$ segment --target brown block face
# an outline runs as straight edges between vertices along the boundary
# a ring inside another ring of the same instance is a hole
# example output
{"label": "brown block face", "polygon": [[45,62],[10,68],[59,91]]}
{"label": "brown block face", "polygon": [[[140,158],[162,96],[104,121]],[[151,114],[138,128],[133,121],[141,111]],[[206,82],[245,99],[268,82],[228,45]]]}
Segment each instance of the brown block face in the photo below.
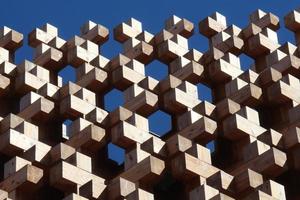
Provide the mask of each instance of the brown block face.
{"label": "brown block face", "polygon": [[[197,26],[187,19],[173,15],[168,18],[160,31],[153,33],[145,30],[141,22],[133,18],[121,23],[111,30],[100,24],[89,21],[82,25],[79,34],[67,40],[61,38],[58,28],[48,23],[28,33],[28,45],[33,48],[33,59],[15,63],[15,53],[24,43],[22,34],[7,27],[0,28],[0,171],[0,199],[48,199],[83,200],[90,199],[113,200],[191,199],[212,200],[299,199],[298,185],[300,165],[300,10],[290,11],[284,18],[285,27],[294,33],[296,43],[280,43],[277,34],[280,27],[280,19],[272,13],[257,10],[250,14],[249,23],[243,28],[227,23],[226,17],[217,12],[201,20]],[[102,45],[109,40],[109,30],[122,48],[113,58],[105,58]],[[189,46],[191,36],[197,31],[208,39],[208,49],[203,52]],[[69,69],[74,70],[74,80],[65,83],[58,73]],[[245,59],[249,60],[249,66],[244,66]]]}

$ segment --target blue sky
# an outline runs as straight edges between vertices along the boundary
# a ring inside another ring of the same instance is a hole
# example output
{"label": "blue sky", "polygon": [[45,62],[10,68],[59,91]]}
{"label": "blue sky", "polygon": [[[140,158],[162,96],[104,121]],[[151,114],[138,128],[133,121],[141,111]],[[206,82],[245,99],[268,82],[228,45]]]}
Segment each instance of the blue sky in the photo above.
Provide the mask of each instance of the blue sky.
{"label": "blue sky", "polygon": [[[66,40],[79,33],[80,26],[89,19],[110,29],[110,41],[104,44],[101,48],[101,54],[111,59],[121,51],[121,45],[114,41],[112,35],[112,28],[131,17],[135,18],[143,23],[143,29],[153,34],[157,33],[163,28],[165,20],[174,14],[178,16],[194,22],[196,28],[194,36],[189,41],[190,47],[197,49],[203,52],[207,49],[207,40],[198,33],[198,22],[202,19],[216,11],[226,16],[228,25],[234,24],[242,28],[248,24],[249,14],[259,8],[266,12],[272,12],[281,18],[281,27],[284,27],[283,18],[287,13],[296,8],[300,7],[300,1],[276,0],[207,0],[203,1],[199,0],[153,0],[149,1],[137,0],[128,0],[110,1],[92,0],[88,1],[76,0],[51,0],[47,1],[43,0],[1,0],[0,27],[5,25],[18,31],[24,34],[27,42],[27,34],[36,27],[40,27],[47,22],[59,28],[59,36]],[[151,118],[150,128],[156,132],[163,132],[163,129],[169,129],[168,117],[160,114]],[[161,79],[166,73],[166,67],[161,65],[159,62],[153,62],[147,71],[147,73]],[[16,62],[19,63],[26,58],[32,60],[33,50],[26,45],[16,53]],[[282,28],[278,31],[280,43],[287,41],[294,42],[293,34],[284,28]],[[210,95],[207,89],[203,87],[199,87],[200,98],[210,100]],[[65,80],[73,80],[72,70],[65,70],[61,74]],[[122,103],[122,100],[110,102],[106,107],[111,110],[116,106]],[[242,59],[242,67],[246,69],[252,60]],[[120,95],[117,91],[113,91],[110,98]],[[117,161],[121,159],[117,150],[111,151],[117,155]],[[160,122],[161,129],[154,129],[155,125]]]}
{"label": "blue sky", "polygon": [[[187,0],[183,1],[177,0],[153,0],[149,1],[139,0],[135,0],[123,1],[125,0],[113,1],[89,0],[85,1],[77,0],[50,0],[46,1],[34,0],[1,0],[0,25],[6,25],[14,29],[27,35],[31,30],[48,22],[59,28],[59,33],[62,38],[66,39],[70,38],[75,34],[79,34],[79,27],[88,20],[91,20],[107,27],[111,30],[120,23],[132,17],[142,21],[144,29],[154,34],[160,31],[163,27],[164,21],[169,17],[174,14],[180,17],[184,17],[196,24],[202,19],[216,11],[219,12],[227,17],[228,24],[235,24],[241,27],[245,27],[248,22],[248,18],[249,14],[258,8],[268,12],[272,12],[282,18],[286,14],[293,9],[300,7],[300,1],[276,0],[217,0],[213,1],[209,0]],[[190,40],[190,46],[203,51],[207,49],[207,40],[197,32]],[[117,42],[111,41],[103,45],[103,54],[110,58],[117,54],[120,50],[120,46]],[[32,51],[28,51],[28,49],[20,50],[17,56],[17,62],[26,57],[32,57]],[[286,39],[293,40],[292,34],[285,30],[280,30],[280,41],[285,41]],[[283,20],[281,24],[283,27]]]}

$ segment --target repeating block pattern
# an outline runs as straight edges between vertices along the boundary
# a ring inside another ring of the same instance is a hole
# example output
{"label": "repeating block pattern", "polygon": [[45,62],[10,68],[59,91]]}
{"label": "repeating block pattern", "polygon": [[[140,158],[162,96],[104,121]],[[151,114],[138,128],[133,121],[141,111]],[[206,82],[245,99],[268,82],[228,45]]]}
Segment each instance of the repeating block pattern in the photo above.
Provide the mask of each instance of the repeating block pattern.
{"label": "repeating block pattern", "polygon": [[[215,13],[199,22],[198,27],[186,19],[173,16],[166,20],[164,28],[155,35],[143,29],[142,23],[132,18],[113,28],[113,38],[122,44],[123,51],[110,60],[100,53],[101,46],[109,40],[109,30],[102,25],[89,21],[81,27],[80,34],[66,40],[60,37],[57,28],[50,24],[34,29],[28,36],[28,45],[34,49],[32,61],[25,60],[19,64],[14,63],[14,53],[23,45],[23,34],[4,26],[0,33],[0,199],[51,199],[78,200],[91,199],[114,200],[188,199],[193,200],[268,199],[273,200],[300,199],[300,107],[300,10],[291,11],[284,19],[285,27],[295,34],[296,44],[289,43],[279,44],[276,31],[280,28],[277,15],[258,10],[250,14],[249,23],[245,28],[227,24],[225,16]],[[170,116],[172,127],[165,135],[159,136],[149,130],[149,117],[158,111],[163,112]],[[111,112],[104,109],[104,95],[115,89],[121,91],[124,97],[124,104]],[[209,48],[205,53],[189,48],[188,40],[197,30],[209,40]],[[145,74],[145,70],[156,59],[168,68],[168,75],[160,81]],[[120,165],[109,158],[108,145],[113,144],[125,150],[124,163]],[[63,84],[59,72],[69,66],[76,70],[76,81]],[[200,83],[211,89],[213,100],[209,102],[199,99],[197,87]],[[248,70],[241,70],[240,56],[247,56],[254,61]],[[216,145],[213,151],[205,146],[212,143]]]}

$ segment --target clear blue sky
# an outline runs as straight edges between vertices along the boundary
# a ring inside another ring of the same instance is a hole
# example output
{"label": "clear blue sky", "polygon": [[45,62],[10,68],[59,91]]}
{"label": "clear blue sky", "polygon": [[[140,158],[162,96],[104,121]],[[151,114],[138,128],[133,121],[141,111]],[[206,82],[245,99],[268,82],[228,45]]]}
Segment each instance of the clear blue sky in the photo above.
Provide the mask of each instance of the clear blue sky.
{"label": "clear blue sky", "polygon": [[[286,14],[293,9],[300,7],[300,1],[278,0],[205,0],[181,0],[153,0],[149,1],[137,0],[123,0],[115,1],[89,0],[85,1],[79,0],[19,0],[1,0],[0,25],[6,25],[14,29],[27,35],[31,30],[48,22],[59,28],[59,33],[62,38],[67,39],[71,37],[75,34],[79,34],[79,27],[88,20],[91,20],[107,27],[111,30],[120,23],[132,17],[142,21],[144,29],[152,33],[156,33],[162,29],[165,20],[169,17],[174,14],[180,17],[184,17],[193,22],[197,25],[200,20],[216,11],[219,12],[227,17],[228,24],[235,24],[241,27],[245,27],[248,22],[248,18],[249,14],[258,8],[268,12],[272,12],[282,18]],[[207,49],[207,42],[205,38],[201,36],[197,32],[190,41],[190,46],[203,51]],[[115,42],[108,42],[103,47],[103,54],[110,58],[117,54],[120,50],[120,46]],[[32,52],[24,48],[17,54],[17,62],[26,57],[32,57]],[[288,39],[293,41],[292,34],[284,30],[280,30],[280,42]]]}
{"label": "clear blue sky", "polygon": [[[90,20],[103,25],[110,29],[110,38],[112,39],[101,47],[101,54],[109,58],[114,57],[117,53],[121,52],[121,45],[114,41],[112,35],[112,28],[131,17],[135,18],[141,21],[144,29],[153,34],[157,33],[163,28],[165,20],[173,14],[187,19],[195,23],[196,27],[195,34],[189,41],[190,47],[195,48],[203,52],[207,49],[207,40],[198,33],[198,22],[202,19],[216,11],[219,12],[227,17],[227,24],[234,24],[243,28],[249,23],[248,18],[250,13],[259,8],[266,12],[272,12],[281,18],[281,28],[284,27],[283,18],[287,13],[300,6],[300,1],[278,0],[205,0],[195,0],[191,1],[185,0],[153,0],[149,1],[137,0],[126,0],[112,1],[92,0],[88,1],[80,0],[1,0],[0,26],[8,26],[26,35],[25,41],[27,41],[27,34],[36,27],[39,27],[48,22],[59,28],[59,36],[66,40],[79,33],[80,26],[88,20]],[[168,122],[168,117],[164,117],[160,114],[151,118],[151,129],[156,132],[162,132],[169,127]],[[31,60],[33,53],[31,48],[26,46],[17,51],[16,62],[19,63],[25,58]],[[147,72],[158,78],[162,77],[166,71],[166,67],[154,67],[161,65],[156,61]],[[280,44],[287,40],[294,42],[293,34],[284,28],[282,28],[278,31]],[[199,88],[200,94],[200,98],[210,100],[210,95],[204,88]],[[73,76],[70,70],[66,70],[62,74],[65,80],[72,80]],[[107,109],[112,109],[123,101],[116,101],[108,105]],[[117,160],[121,159],[116,149],[112,153],[116,153]],[[249,65],[247,60],[241,65]],[[162,128],[155,129],[154,125]],[[115,92],[114,97],[119,95]],[[245,68],[248,66],[241,66]]]}

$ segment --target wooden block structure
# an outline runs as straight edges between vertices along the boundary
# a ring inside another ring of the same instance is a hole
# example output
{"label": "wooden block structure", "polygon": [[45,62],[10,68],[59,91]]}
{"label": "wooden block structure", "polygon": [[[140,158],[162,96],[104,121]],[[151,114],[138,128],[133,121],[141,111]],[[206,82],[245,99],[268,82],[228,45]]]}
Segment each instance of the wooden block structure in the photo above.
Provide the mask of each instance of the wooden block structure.
{"label": "wooden block structure", "polygon": [[[141,22],[133,18],[116,26],[112,32],[113,38],[123,46],[122,52],[110,59],[102,55],[102,45],[109,40],[109,29],[102,25],[89,21],[82,26],[78,35],[66,40],[60,37],[57,28],[50,24],[34,29],[28,36],[28,45],[34,49],[33,58],[15,64],[15,53],[23,44],[23,34],[4,26],[0,33],[0,199],[30,200],[35,199],[93,200],[97,199],[108,200],[186,200],[245,200],[266,199],[271,200],[300,199],[300,87],[300,9],[295,9],[284,17],[285,27],[294,33],[296,43],[279,43],[277,35],[279,28],[279,16],[259,10],[251,13],[248,25],[243,28],[227,24],[226,17],[217,12],[201,20],[196,26],[188,20],[174,15],[165,21],[165,26],[156,35],[144,30]],[[165,135],[158,135],[151,130],[149,118],[158,111],[166,113],[171,119],[171,129]],[[119,90],[124,98],[124,103],[114,110],[105,109],[106,95],[112,90]],[[168,74],[161,80],[157,80],[145,71],[155,60],[168,67]],[[188,41],[197,32],[208,39],[209,47],[205,53],[189,47]],[[124,162],[120,165],[109,156],[111,143],[124,150]],[[75,82],[64,83],[59,73],[70,66],[76,73]],[[212,96],[212,102],[200,98],[198,89],[201,85],[209,88]],[[248,67],[241,60],[246,57],[253,61]]]}

